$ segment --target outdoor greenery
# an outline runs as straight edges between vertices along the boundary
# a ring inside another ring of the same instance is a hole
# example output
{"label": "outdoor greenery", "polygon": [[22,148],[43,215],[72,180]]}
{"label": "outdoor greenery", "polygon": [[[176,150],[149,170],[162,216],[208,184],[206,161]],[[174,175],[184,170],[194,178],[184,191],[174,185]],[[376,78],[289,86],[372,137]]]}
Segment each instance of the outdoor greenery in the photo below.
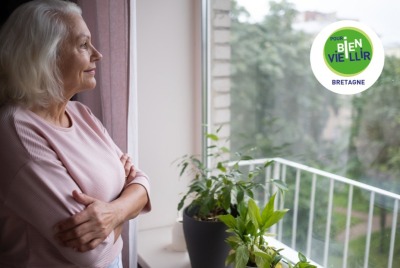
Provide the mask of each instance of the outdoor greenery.
{"label": "outdoor greenery", "polygon": [[[400,194],[400,105],[400,57],[386,55],[384,69],[378,81],[370,88],[362,93],[352,96],[338,95],[327,90],[320,85],[312,73],[309,60],[310,47],[315,36],[295,28],[297,11],[289,1],[269,1],[269,12],[261,22],[250,22],[245,18],[249,16],[246,10],[232,1],[231,28],[231,102],[231,132],[231,146],[233,151],[257,147],[255,158],[281,157],[385,189]],[[326,185],[318,185],[317,195],[318,205],[314,211],[317,224],[314,231],[317,239],[323,239],[326,226],[322,216],[326,215],[327,201]],[[299,205],[299,217],[296,243],[300,249],[304,249],[308,225],[309,201],[302,199]],[[362,213],[368,212],[369,196],[361,191],[354,191],[353,210]],[[380,217],[380,221],[386,221],[388,208],[392,206],[382,197],[376,198],[377,208],[374,213]],[[335,189],[334,207],[341,209],[346,208],[346,197],[348,189]],[[382,242],[386,237],[382,229],[373,235],[380,246],[378,251],[371,251],[371,259],[379,259],[378,255],[387,252]],[[332,223],[332,241],[340,246],[335,236],[344,230],[343,217],[338,216]],[[286,200],[293,200],[293,174],[288,173],[286,177],[289,190],[286,194]],[[311,180],[307,179],[301,190],[301,196],[309,197]],[[291,230],[291,211],[284,217],[285,229]],[[352,252],[352,259],[363,259],[364,251]],[[343,253],[333,245],[332,259]],[[343,123],[330,126],[331,121],[339,121]],[[290,233],[284,233],[284,237],[289,237]],[[320,252],[315,252],[315,256],[321,256]]]}

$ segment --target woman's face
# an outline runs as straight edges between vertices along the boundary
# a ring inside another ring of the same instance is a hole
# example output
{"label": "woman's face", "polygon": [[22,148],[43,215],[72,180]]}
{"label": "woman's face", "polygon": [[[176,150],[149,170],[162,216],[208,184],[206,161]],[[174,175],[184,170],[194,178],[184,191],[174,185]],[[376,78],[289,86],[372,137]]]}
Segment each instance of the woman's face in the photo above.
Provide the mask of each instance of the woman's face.
{"label": "woman's face", "polygon": [[61,46],[60,55],[58,65],[61,72],[64,88],[64,94],[67,99],[71,98],[75,94],[84,90],[93,89],[96,85],[95,75],[96,65],[96,61],[100,60],[102,56],[91,43],[91,34],[86,24],[80,15],[73,15],[68,16],[67,21],[70,27],[68,36]]}

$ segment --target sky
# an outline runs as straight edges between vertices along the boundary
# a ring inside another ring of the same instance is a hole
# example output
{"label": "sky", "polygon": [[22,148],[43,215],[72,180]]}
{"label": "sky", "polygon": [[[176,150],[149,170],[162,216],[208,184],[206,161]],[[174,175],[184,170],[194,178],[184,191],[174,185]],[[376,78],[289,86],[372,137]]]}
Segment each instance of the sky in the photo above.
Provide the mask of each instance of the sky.
{"label": "sky", "polygon": [[[400,45],[400,32],[398,29],[398,25],[400,25],[400,17],[399,13],[400,7],[400,0],[317,0],[291,0],[291,1],[299,11],[318,11],[326,13],[336,12],[338,18],[343,19],[348,19],[357,20],[373,29],[380,37],[384,45],[391,45],[395,44]],[[238,4],[246,8],[250,13],[255,21],[260,20],[268,11],[268,6],[269,0],[237,0]]]}

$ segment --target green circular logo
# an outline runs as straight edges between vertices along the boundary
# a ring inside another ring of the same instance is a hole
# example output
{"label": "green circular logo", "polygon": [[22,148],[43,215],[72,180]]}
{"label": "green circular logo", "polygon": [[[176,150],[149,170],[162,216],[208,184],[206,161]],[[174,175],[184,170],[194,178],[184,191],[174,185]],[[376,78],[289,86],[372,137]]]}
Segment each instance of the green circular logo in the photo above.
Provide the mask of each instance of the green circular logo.
{"label": "green circular logo", "polygon": [[331,71],[339,75],[348,77],[358,75],[367,68],[371,61],[373,56],[373,47],[370,38],[361,30],[351,27],[344,27],[332,33],[327,39],[324,46],[324,59],[326,64]]}

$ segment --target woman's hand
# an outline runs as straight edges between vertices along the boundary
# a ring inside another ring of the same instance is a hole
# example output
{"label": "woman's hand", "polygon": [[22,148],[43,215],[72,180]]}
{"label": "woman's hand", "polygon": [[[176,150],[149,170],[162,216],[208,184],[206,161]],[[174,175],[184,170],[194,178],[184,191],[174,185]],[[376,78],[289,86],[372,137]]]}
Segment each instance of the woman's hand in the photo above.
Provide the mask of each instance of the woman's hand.
{"label": "woman's hand", "polygon": [[125,174],[126,181],[124,182],[127,184],[129,183],[135,178],[136,174],[135,168],[133,164],[132,163],[131,159],[128,154],[123,154],[120,159],[123,166],[124,166]]}
{"label": "woman's hand", "polygon": [[74,215],[66,220],[59,223],[55,226],[56,232],[56,239],[63,245],[74,249],[78,251],[83,252],[96,248],[100,243],[104,241],[113,230],[116,229],[116,239],[121,232],[121,224],[118,219],[119,218],[117,214],[110,203],[104,202],[84,194],[73,191],[73,197],[77,202],[86,206],[86,209]]}
{"label": "woman's hand", "polygon": [[[136,217],[148,202],[147,192],[144,187],[139,184],[132,184],[125,188],[117,199],[109,203],[101,201],[77,191],[72,192],[73,197],[77,202],[86,206],[84,210],[74,215],[66,220],[59,223],[55,226],[56,232],[56,239],[63,245],[74,249],[81,252],[85,252],[95,248],[108,237],[108,236],[114,229],[114,240],[115,242],[122,232],[122,226],[125,221]],[[131,181],[135,179],[136,171],[132,163],[130,158],[127,154],[123,154],[120,159],[125,171],[125,185],[128,185]]]}

